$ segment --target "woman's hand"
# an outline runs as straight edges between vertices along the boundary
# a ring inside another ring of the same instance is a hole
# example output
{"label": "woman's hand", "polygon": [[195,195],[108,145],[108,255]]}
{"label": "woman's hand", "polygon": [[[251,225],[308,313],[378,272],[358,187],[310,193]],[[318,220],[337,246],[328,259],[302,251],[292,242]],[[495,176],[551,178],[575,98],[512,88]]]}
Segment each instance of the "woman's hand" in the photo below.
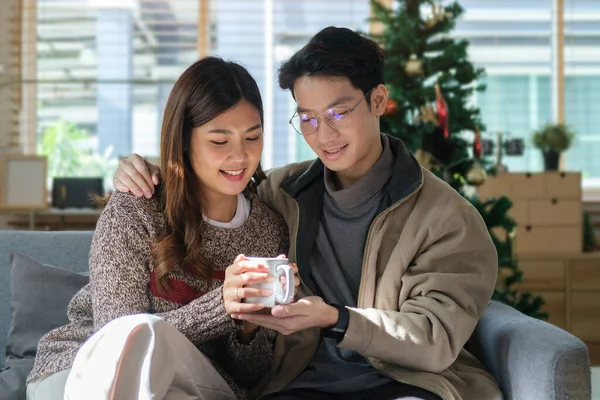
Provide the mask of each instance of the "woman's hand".
{"label": "woman's hand", "polygon": [[[269,269],[263,265],[250,262],[244,255],[238,255],[232,264],[226,269],[225,280],[223,287],[223,296],[226,310],[228,314],[237,313],[237,310],[246,310],[245,312],[250,313],[258,311],[264,308],[264,305],[259,303],[244,303],[242,299],[256,297],[266,297],[271,295],[272,291],[268,289],[249,288],[244,286],[249,284],[260,283],[270,280]],[[243,322],[238,338],[243,343],[247,343],[253,338],[258,326],[250,322]]]}
{"label": "woman's hand", "polygon": [[223,297],[227,314],[238,313],[242,310],[247,313],[261,310],[265,306],[262,304],[244,303],[242,299],[260,297],[267,297],[272,294],[272,290],[259,288],[246,287],[246,285],[267,282],[272,278],[269,274],[269,269],[263,265],[254,263],[249,260],[243,255],[238,255],[232,264],[225,270],[225,279],[223,287]]}

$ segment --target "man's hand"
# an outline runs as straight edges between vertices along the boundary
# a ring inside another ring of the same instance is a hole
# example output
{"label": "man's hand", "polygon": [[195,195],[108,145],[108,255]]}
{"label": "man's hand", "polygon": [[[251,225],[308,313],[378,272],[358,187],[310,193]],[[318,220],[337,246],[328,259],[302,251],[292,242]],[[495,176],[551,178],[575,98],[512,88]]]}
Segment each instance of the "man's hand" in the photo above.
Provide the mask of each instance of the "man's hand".
{"label": "man's hand", "polygon": [[335,325],[338,320],[339,314],[337,309],[325,303],[320,297],[312,296],[303,298],[292,304],[282,305],[278,305],[272,308],[271,315],[257,314],[246,314],[234,313],[231,317],[262,326],[269,329],[275,330],[285,335],[288,335],[298,331],[314,327],[326,328]]}
{"label": "man's hand", "polygon": [[123,192],[130,192],[139,197],[144,196],[149,199],[154,193],[154,186],[159,184],[159,179],[160,171],[159,167],[146,161],[145,159],[137,154],[133,154],[120,162],[113,180],[113,185],[116,190]]}

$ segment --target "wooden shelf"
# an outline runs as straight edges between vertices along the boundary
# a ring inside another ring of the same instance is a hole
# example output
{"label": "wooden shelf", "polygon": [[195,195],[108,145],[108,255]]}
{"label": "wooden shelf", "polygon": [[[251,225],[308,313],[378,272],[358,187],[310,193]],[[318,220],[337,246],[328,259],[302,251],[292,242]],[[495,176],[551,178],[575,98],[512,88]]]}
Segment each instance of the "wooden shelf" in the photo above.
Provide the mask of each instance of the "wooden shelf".
{"label": "wooden shelf", "polygon": [[7,225],[13,229],[46,230],[94,230],[98,219],[102,210],[96,209],[54,209],[50,208],[45,210],[1,210],[0,214],[9,216]]}

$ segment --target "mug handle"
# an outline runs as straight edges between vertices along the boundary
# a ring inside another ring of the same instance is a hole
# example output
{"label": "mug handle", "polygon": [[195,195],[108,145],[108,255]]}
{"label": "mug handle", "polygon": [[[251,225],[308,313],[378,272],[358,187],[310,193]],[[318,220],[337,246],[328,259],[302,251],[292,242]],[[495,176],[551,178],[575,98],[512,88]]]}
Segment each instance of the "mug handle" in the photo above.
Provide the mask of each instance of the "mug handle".
{"label": "mug handle", "polygon": [[[276,298],[276,302],[280,304],[288,304],[292,302],[294,297],[295,289],[294,281],[295,277],[292,269],[289,265],[285,264],[281,264],[276,267],[277,273],[277,278],[278,288],[282,288],[277,291]],[[279,278],[284,275],[286,279],[286,289],[284,294],[283,292],[283,288]]]}

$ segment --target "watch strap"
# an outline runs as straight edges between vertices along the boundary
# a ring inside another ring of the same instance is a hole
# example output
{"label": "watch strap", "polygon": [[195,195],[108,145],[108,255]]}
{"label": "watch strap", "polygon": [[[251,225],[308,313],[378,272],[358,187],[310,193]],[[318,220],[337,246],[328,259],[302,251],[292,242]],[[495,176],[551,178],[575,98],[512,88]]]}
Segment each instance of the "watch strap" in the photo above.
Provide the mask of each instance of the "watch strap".
{"label": "watch strap", "polygon": [[334,339],[335,339],[338,344],[344,337],[349,324],[349,310],[344,306],[334,303],[329,303],[330,306],[335,307],[338,311],[338,320],[336,324],[328,329],[324,330],[324,337]]}

